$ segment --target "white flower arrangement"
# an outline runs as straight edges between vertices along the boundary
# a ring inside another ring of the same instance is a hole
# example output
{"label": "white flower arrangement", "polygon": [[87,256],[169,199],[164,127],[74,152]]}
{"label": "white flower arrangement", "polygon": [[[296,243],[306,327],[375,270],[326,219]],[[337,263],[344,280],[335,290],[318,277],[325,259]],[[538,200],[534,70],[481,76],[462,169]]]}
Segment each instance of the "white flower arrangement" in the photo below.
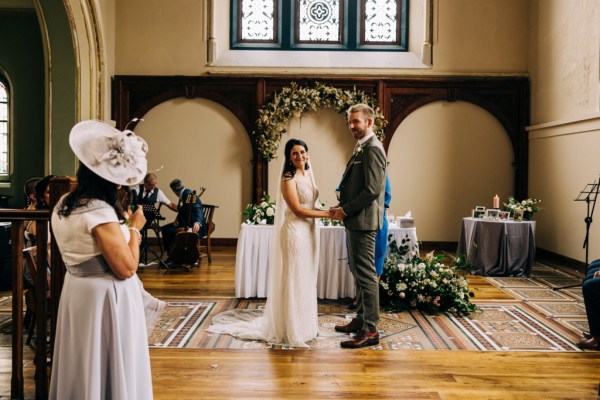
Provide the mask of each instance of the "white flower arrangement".
{"label": "white flower arrangement", "polygon": [[[474,297],[474,293],[469,288],[467,279],[457,271],[456,265],[446,265],[441,261],[446,257],[442,255],[436,256],[431,252],[423,259],[413,252],[409,250],[408,239],[404,239],[401,246],[397,247],[395,241],[390,242],[390,254],[386,260],[383,273],[380,280],[382,306],[388,310],[401,311],[410,308],[415,308],[434,313],[438,313],[447,311],[459,314],[469,314],[476,310],[476,306],[469,301],[469,297]],[[456,258],[454,262],[460,262]]]}
{"label": "white flower arrangement", "polygon": [[272,201],[269,195],[265,193],[264,197],[262,198],[260,203],[256,204],[248,204],[246,208],[242,213],[246,218],[244,224],[259,225],[272,225],[274,221],[276,206],[275,201]]}
{"label": "white flower arrangement", "polygon": [[508,203],[503,203],[504,209],[506,211],[510,211],[514,215],[515,211],[519,211],[523,212],[525,219],[530,219],[534,213],[538,212],[544,208],[539,207],[539,203],[541,203],[541,200],[533,198],[529,198],[521,201],[520,202],[515,199],[514,196],[509,196]]}
{"label": "white flower arrangement", "polygon": [[323,107],[332,108],[339,113],[344,113],[350,106],[361,103],[369,104],[375,112],[375,117],[373,130],[380,140],[384,140],[387,122],[372,98],[363,92],[338,89],[318,83],[313,87],[302,87],[293,82],[288,87],[284,87],[281,91],[275,94],[272,99],[259,110],[259,117],[256,122],[257,126],[253,134],[256,138],[258,150],[263,159],[270,161],[274,159],[282,136],[287,130],[290,119],[300,117],[307,112],[314,112]]}

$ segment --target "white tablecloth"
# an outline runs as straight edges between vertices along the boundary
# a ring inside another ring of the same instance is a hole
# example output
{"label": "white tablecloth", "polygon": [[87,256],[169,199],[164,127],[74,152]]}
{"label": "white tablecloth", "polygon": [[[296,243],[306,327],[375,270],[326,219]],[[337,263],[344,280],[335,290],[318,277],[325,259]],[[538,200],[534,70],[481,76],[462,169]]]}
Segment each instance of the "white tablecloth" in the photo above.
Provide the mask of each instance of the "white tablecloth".
{"label": "white tablecloth", "polygon": [[[237,244],[235,292],[237,297],[267,297],[268,260],[270,243],[273,232],[273,225],[252,225],[242,224]],[[317,294],[319,298],[335,299],[339,298],[354,297],[355,292],[354,281],[348,266],[345,228],[340,226],[320,226],[319,270],[317,285]],[[416,228],[398,228],[395,224],[391,224],[388,232],[393,235],[397,243],[407,236],[411,239],[411,244],[417,244]]]}

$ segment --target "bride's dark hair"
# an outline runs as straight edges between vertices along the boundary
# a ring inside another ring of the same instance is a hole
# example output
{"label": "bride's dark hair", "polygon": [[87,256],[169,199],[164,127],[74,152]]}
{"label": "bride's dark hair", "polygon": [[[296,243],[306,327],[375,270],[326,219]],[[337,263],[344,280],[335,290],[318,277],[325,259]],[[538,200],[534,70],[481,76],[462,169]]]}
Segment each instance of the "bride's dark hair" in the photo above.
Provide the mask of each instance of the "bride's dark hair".
{"label": "bride's dark hair", "polygon": [[[299,139],[292,138],[288,140],[285,146],[285,161],[283,169],[282,176],[287,179],[291,179],[294,177],[296,170],[291,160],[290,155],[292,148],[297,145],[304,147],[305,151],[308,152],[308,148],[305,142]],[[308,162],[305,166],[305,170],[309,169]]]}

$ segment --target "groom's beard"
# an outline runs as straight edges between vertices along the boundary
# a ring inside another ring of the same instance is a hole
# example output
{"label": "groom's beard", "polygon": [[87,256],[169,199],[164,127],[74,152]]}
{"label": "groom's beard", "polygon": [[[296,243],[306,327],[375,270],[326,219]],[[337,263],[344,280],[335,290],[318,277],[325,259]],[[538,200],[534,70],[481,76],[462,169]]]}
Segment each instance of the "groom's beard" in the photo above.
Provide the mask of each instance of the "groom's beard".
{"label": "groom's beard", "polygon": [[357,128],[353,129],[352,128],[351,133],[352,133],[354,138],[358,140],[359,140],[366,136],[366,129],[362,129]]}

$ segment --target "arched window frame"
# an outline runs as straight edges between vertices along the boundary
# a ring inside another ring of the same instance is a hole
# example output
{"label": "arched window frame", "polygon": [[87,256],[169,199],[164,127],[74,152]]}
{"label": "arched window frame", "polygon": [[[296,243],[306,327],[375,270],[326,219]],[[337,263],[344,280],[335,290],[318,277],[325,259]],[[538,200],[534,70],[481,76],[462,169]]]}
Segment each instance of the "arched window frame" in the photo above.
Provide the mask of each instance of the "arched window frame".
{"label": "arched window frame", "polygon": [[339,6],[339,19],[340,23],[338,39],[330,41],[308,41],[299,39],[299,3],[303,0],[255,0],[263,3],[272,1],[273,18],[272,37],[264,40],[257,39],[251,40],[242,38],[242,10],[244,2],[249,2],[254,0],[231,0],[230,7],[231,12],[230,21],[230,50],[291,50],[334,51],[385,51],[404,52],[408,51],[408,0],[398,0],[397,5],[395,41],[390,43],[370,41],[365,41],[365,0],[341,0],[335,2]]}
{"label": "arched window frame", "polygon": [[4,76],[0,75],[0,182],[5,182],[9,180],[10,176],[10,130],[11,132],[10,109],[11,97],[10,88],[8,81]]}

